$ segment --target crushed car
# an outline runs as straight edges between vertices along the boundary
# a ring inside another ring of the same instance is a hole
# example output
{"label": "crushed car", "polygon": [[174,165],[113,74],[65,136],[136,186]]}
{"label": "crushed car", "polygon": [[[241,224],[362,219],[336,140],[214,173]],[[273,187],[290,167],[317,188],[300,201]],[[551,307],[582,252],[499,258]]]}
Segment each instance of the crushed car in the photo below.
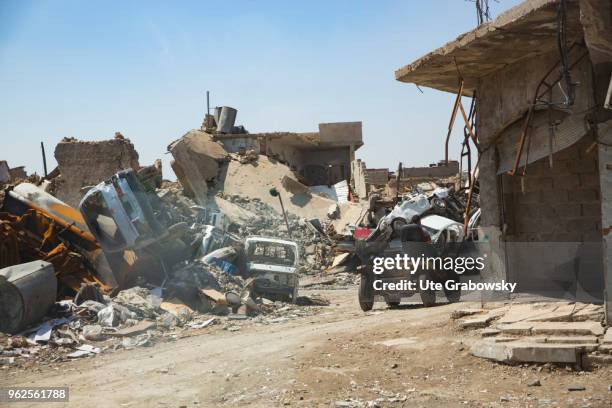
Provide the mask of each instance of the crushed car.
{"label": "crushed car", "polygon": [[254,280],[252,293],[256,296],[265,297],[272,300],[281,300],[295,303],[298,295],[299,279],[299,251],[297,243],[293,241],[262,237],[250,237],[245,240],[246,274]]}

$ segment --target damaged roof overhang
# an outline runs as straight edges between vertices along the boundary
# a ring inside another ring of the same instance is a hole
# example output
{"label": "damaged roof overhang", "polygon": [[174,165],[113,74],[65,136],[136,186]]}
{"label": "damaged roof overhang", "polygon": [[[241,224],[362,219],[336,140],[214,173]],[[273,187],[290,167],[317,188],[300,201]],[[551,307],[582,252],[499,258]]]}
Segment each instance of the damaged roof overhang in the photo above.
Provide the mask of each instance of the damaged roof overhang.
{"label": "damaged roof overhang", "polygon": [[[557,48],[557,11],[560,0],[528,0],[502,14],[494,22],[486,23],[431,52],[410,64],[395,71],[395,78],[400,81],[454,93],[458,92],[458,69],[464,80],[464,96],[471,96],[477,87],[479,79],[518,61],[547,53]],[[577,0],[567,0],[567,38],[569,43],[581,39],[583,35],[579,19],[579,8]]]}

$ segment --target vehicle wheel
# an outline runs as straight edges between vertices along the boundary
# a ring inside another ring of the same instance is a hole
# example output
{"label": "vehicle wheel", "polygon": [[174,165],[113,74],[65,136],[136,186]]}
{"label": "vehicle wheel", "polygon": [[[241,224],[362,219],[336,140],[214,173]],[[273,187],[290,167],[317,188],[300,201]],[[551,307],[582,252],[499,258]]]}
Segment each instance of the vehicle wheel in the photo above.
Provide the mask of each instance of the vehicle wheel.
{"label": "vehicle wheel", "polygon": [[[455,303],[460,301],[461,295],[461,290],[459,289],[455,290],[451,290],[447,289],[445,284],[444,288],[444,292],[447,299],[449,303]],[[455,273],[450,271],[447,281],[459,282],[460,281],[459,276]]]}
{"label": "vehicle wheel", "polygon": [[[422,302],[425,307],[430,307],[435,305],[436,301],[436,295],[435,290],[429,289],[421,290],[419,286],[419,294]],[[423,273],[419,275],[419,280],[426,280],[433,281],[429,273]]]}
{"label": "vehicle wheel", "polygon": [[386,302],[389,308],[395,308],[399,307],[400,303],[401,302],[395,301],[390,301]]}
{"label": "vehicle wheel", "polygon": [[372,287],[371,278],[370,280],[367,272],[361,274],[358,298],[361,309],[365,312],[370,311],[373,307],[373,302]]}

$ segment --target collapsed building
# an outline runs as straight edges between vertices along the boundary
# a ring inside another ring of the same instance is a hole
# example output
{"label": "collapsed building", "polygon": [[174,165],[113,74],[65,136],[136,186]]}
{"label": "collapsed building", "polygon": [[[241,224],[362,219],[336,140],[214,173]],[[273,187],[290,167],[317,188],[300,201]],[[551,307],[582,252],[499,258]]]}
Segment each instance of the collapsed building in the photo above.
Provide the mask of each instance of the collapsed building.
{"label": "collapsed building", "polygon": [[355,151],[363,145],[361,122],[337,122],[335,123],[320,123],[318,132],[301,133],[289,132],[274,132],[235,134],[216,134],[216,139],[220,141],[228,152],[235,153],[252,149],[257,153],[276,159],[286,164],[299,175],[302,181],[308,186],[323,185],[332,185],[344,180],[349,181],[351,176],[351,163],[355,158]]}
{"label": "collapsed building", "polygon": [[[572,296],[596,303],[605,299],[607,322],[612,322],[612,248],[609,236],[612,213],[609,203],[612,186],[610,171],[612,132],[612,112],[610,108],[610,95],[612,64],[612,4],[605,0],[528,0],[504,13],[492,22],[484,24],[394,72],[397,80],[456,94],[451,123],[459,111],[465,122],[466,141],[477,149],[482,215],[480,224],[490,248],[488,279],[516,281],[521,292],[541,293],[554,297]],[[475,109],[467,115],[461,103],[461,96],[473,98]]]}
{"label": "collapsed building", "polygon": [[[428,166],[412,167],[400,167],[396,173],[387,168],[367,168],[366,163],[359,159],[357,159],[351,163],[352,185],[358,198],[367,198],[372,192],[384,192],[394,194],[398,186],[400,191],[409,190],[417,184],[423,182],[433,182],[442,179],[456,177],[461,178],[461,174],[462,170],[458,161],[454,160],[434,162]],[[390,193],[389,188],[395,190]]]}
{"label": "collapsed building", "polygon": [[[83,341],[110,342],[119,332],[125,347],[149,344],[151,340],[182,326],[203,328],[218,320],[216,316],[232,315],[233,320],[269,316],[293,310],[293,316],[311,312],[296,310],[300,306],[327,305],[325,298],[299,295],[300,279],[325,274],[334,259],[333,238],[362,216],[361,206],[349,201],[350,162],[354,159],[354,149],[361,146],[361,124],[321,124],[321,134],[311,139],[255,135],[258,150],[237,148],[223,135],[248,135],[243,127],[231,127],[227,133],[192,130],[167,147],[175,159],[171,164],[180,183],[162,180],[161,161],[141,167],[134,145],[118,132],[112,140],[87,141],[65,138],[54,149],[58,167],[43,177],[28,178],[0,162],[3,189],[0,206],[0,333],[11,333],[9,355],[30,358],[42,348],[59,347],[60,359],[96,354],[101,350]],[[355,276],[344,270],[326,276],[325,284],[353,285]],[[307,155],[317,151],[318,160],[308,160]]]}

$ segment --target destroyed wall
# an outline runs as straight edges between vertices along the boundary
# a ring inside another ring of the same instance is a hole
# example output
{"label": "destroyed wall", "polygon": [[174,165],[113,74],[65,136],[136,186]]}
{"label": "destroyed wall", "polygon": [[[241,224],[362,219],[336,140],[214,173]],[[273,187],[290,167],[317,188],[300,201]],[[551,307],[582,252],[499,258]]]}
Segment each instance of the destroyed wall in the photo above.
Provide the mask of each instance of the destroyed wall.
{"label": "destroyed wall", "polygon": [[439,165],[424,167],[411,167],[402,169],[402,178],[409,178],[413,177],[424,178],[435,178],[450,177],[458,174],[459,170],[459,165],[458,161],[449,160],[448,165]]}
{"label": "destroyed wall", "polygon": [[319,123],[319,129],[320,141],[322,144],[335,145],[360,145],[363,143],[362,138],[362,122],[337,122],[333,123]]}
{"label": "destroyed wall", "polygon": [[54,194],[57,198],[73,207],[77,207],[84,192],[83,187],[96,185],[108,178],[120,170],[130,168],[135,170],[139,169],[138,154],[129,139],[118,138],[110,140],[91,142],[65,138],[55,147],[55,156],[60,172],[59,178],[55,181]]}
{"label": "destroyed wall", "polygon": [[366,171],[368,184],[379,186],[384,186],[388,183],[390,174],[389,169],[367,169]]}
{"label": "destroyed wall", "polygon": [[220,141],[221,141],[226,151],[230,153],[236,153],[243,152],[247,150],[254,150],[258,155],[260,152],[260,144],[258,138],[247,134],[245,135],[224,134],[224,135],[219,134],[215,137]]}
{"label": "destroyed wall", "polygon": [[295,134],[289,133],[281,137],[266,137],[262,144],[265,148],[266,155],[287,164],[301,176],[307,185],[321,185],[334,184],[340,181],[350,179],[350,174],[351,153],[349,146],[333,147],[317,147],[317,145],[308,146],[295,143],[295,138],[301,135],[317,135],[315,134]]}
{"label": "destroyed wall", "polygon": [[197,203],[201,205],[206,205],[208,198],[208,189],[207,182],[213,181],[218,175],[220,164],[225,161],[227,157],[227,153],[221,143],[214,140],[213,136],[205,132],[198,130],[192,130],[168,146],[168,150],[172,155],[174,160],[171,164],[174,171],[178,179],[188,195],[192,196]]}
{"label": "destroyed wall", "polygon": [[310,185],[322,185],[327,184],[332,185],[344,180],[350,180],[350,167],[351,159],[349,147],[337,147],[335,148],[329,148],[305,151],[301,152],[301,159],[298,168],[298,172],[305,180]]}
{"label": "destroyed wall", "polygon": [[6,161],[2,160],[0,160],[0,183],[6,183],[10,182],[11,178],[10,169]]}
{"label": "destroyed wall", "polygon": [[364,199],[368,197],[367,175],[367,171],[365,163],[359,159],[351,161],[351,185],[355,193],[360,199]]}

